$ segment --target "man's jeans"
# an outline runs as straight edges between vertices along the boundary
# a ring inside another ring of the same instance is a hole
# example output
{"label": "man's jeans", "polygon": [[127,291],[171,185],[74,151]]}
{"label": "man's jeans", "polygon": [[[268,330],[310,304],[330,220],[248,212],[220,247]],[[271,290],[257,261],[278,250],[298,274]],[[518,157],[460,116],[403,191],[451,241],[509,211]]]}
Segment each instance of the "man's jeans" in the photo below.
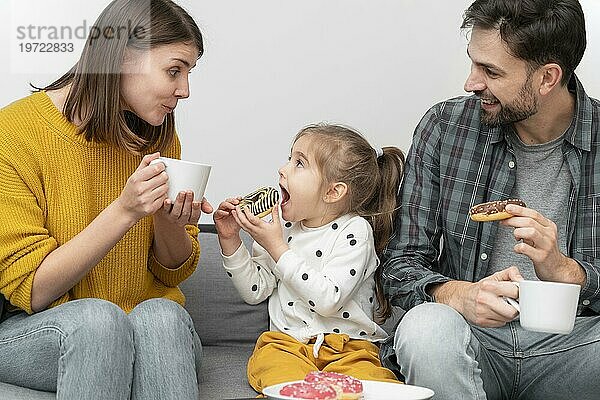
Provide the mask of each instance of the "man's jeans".
{"label": "man's jeans", "polygon": [[600,399],[600,317],[577,317],[573,332],[567,335],[554,335],[523,330],[516,320],[501,328],[482,328],[471,325],[453,308],[438,303],[425,303],[415,307],[405,314],[395,333],[394,346],[400,370],[406,379],[406,383],[427,387],[435,391],[434,399],[475,399],[566,400],[570,399],[585,400]]}
{"label": "man's jeans", "polygon": [[30,316],[23,312],[10,316],[0,324],[0,381],[43,391],[57,391],[57,399],[183,399],[198,400],[198,382],[197,375],[201,354],[201,345],[189,314],[178,304],[168,299],[153,299],[142,302],[128,315],[114,304],[100,299],[83,299],[69,302]]}

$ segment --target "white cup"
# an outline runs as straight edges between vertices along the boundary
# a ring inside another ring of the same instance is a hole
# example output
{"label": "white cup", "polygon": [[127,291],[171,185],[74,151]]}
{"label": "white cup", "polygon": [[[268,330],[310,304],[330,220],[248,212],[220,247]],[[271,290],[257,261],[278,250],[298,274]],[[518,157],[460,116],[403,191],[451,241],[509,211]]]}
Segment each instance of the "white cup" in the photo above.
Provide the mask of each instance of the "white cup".
{"label": "white cup", "polygon": [[169,187],[168,192],[168,198],[174,202],[179,192],[191,190],[194,194],[194,200],[201,201],[204,195],[211,169],[210,165],[164,157],[160,157],[150,162],[150,165],[161,162],[165,165],[165,171],[169,178],[168,183]]}
{"label": "white cup", "polygon": [[574,326],[579,298],[580,290],[580,285],[545,281],[525,280],[520,282],[513,282],[519,289],[519,299],[518,303],[514,299],[506,298],[507,302],[517,309],[520,314],[519,320],[522,327],[528,330],[548,333],[567,334],[571,332]]}

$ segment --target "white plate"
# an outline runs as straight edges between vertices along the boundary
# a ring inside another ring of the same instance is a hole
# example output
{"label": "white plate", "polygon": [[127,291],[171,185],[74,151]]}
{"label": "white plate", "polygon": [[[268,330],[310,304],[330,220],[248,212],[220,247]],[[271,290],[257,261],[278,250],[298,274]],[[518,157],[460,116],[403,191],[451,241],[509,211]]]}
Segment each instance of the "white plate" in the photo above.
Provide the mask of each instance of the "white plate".
{"label": "white plate", "polygon": [[[410,385],[366,380],[362,380],[363,388],[364,400],[421,400],[430,399],[435,394],[432,390],[422,387]],[[282,387],[288,384],[303,381],[293,381],[270,386],[263,389],[263,394],[270,399],[285,400],[296,400],[298,398],[286,396],[279,394]]]}

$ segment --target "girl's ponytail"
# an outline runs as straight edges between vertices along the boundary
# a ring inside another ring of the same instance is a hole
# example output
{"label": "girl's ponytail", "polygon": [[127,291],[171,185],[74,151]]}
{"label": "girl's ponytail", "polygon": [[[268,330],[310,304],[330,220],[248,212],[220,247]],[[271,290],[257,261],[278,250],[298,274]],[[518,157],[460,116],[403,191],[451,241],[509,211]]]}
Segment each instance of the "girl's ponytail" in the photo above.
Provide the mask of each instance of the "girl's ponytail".
{"label": "girl's ponytail", "polygon": [[[394,221],[400,204],[398,194],[403,174],[405,159],[404,153],[396,147],[390,146],[382,148],[383,152],[379,152],[377,159],[377,163],[379,170],[378,178],[379,180],[379,190],[374,197],[374,200],[370,207],[372,211],[370,221],[373,228],[374,238],[377,255],[381,258],[382,253],[390,239],[394,229]],[[382,265],[380,264],[375,272],[376,294],[379,306],[377,310],[377,316],[378,322],[383,322],[391,316],[392,310],[391,304],[383,293],[382,282]]]}
{"label": "girl's ponytail", "polygon": [[379,169],[378,180],[379,178],[379,190],[376,195],[372,210],[372,224],[374,232],[377,254],[380,256],[391,236],[393,230],[394,220],[398,205],[398,194],[403,174],[405,158],[403,152],[396,147],[389,146],[382,148],[382,155],[377,158],[377,162]]}

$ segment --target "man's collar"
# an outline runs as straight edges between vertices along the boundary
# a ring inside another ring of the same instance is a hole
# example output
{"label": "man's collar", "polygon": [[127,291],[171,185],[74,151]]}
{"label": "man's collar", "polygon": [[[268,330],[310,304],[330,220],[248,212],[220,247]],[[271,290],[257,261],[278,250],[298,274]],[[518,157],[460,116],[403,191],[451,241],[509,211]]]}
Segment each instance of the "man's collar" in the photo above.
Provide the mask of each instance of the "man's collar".
{"label": "man's collar", "polygon": [[565,139],[574,146],[585,151],[591,151],[592,135],[592,117],[593,109],[591,101],[585,92],[583,86],[575,74],[573,74],[568,84],[569,91],[574,92],[576,96],[576,103],[574,116],[565,136]]}

